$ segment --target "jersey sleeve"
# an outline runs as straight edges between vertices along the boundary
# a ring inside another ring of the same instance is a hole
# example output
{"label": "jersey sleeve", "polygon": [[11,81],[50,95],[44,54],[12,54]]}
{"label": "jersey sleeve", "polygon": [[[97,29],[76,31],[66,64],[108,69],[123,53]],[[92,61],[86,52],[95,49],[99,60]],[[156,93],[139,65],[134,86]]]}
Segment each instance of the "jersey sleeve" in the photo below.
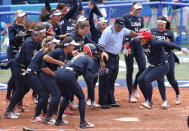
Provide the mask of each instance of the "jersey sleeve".
{"label": "jersey sleeve", "polygon": [[59,59],[58,58],[60,54],[60,50],[58,48],[54,50],[53,51],[48,53],[49,56],[55,59]]}

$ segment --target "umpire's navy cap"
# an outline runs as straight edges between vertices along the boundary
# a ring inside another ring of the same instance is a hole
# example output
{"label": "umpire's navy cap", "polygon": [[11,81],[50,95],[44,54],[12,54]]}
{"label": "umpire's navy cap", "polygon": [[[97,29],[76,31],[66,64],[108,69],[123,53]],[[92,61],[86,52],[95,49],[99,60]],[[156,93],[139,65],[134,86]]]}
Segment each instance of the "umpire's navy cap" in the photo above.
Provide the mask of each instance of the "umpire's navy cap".
{"label": "umpire's navy cap", "polygon": [[118,27],[123,28],[125,27],[125,21],[122,17],[118,17],[115,19],[115,23]]}

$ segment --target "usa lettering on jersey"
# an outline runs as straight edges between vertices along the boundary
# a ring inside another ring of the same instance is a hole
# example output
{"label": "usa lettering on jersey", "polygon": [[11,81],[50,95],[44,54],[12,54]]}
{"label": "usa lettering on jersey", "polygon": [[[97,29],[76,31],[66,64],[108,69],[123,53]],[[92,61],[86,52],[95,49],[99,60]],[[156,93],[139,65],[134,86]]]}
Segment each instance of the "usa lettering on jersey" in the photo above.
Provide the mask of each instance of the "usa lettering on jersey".
{"label": "usa lettering on jersey", "polygon": [[166,40],[166,36],[154,36],[159,40]]}
{"label": "usa lettering on jersey", "polygon": [[141,22],[131,22],[131,26],[141,26]]}

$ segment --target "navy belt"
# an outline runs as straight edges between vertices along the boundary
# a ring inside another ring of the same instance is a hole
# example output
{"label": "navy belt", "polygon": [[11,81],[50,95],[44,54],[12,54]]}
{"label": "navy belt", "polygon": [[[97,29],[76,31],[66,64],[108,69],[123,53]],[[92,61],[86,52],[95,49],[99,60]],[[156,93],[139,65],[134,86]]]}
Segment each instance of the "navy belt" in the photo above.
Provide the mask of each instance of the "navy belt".
{"label": "navy belt", "polygon": [[168,63],[168,61],[163,62],[158,64],[153,65],[155,64],[150,64],[151,67],[153,67],[165,64],[166,63]]}

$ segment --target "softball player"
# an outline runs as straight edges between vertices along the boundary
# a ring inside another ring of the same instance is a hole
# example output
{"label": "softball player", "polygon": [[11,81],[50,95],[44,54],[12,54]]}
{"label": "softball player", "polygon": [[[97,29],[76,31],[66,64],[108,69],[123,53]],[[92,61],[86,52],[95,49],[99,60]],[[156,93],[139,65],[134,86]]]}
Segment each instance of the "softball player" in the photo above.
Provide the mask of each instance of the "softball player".
{"label": "softball player", "polygon": [[51,10],[51,15],[49,16],[50,18],[48,22],[52,25],[54,33],[56,34],[54,35],[56,39],[59,39],[61,40],[65,37],[62,37],[62,33],[63,34],[61,25],[59,24],[60,22],[61,17],[62,13],[61,14],[60,10],[56,9],[57,10]]}
{"label": "softball player", "polygon": [[[25,39],[24,35],[25,36],[26,36],[25,33],[25,29],[24,24],[26,17],[27,14],[21,10],[17,10],[15,13],[14,23],[8,28],[9,38],[9,43],[10,43],[7,49],[7,56],[9,61],[15,58],[16,53],[18,52],[22,44]],[[13,90],[14,93],[15,89],[15,83],[14,83],[12,75],[11,76],[11,77],[8,82],[6,98],[6,100],[9,104],[11,97],[11,91]],[[20,101],[19,103],[21,103]]]}
{"label": "softball player", "polygon": [[[170,29],[170,23],[164,16],[160,16],[157,20],[157,28],[152,29],[151,31],[152,35],[154,35],[156,39],[163,40],[174,43],[174,35],[172,31]],[[179,90],[178,83],[175,78],[174,67],[175,69],[175,62],[178,62],[179,64],[179,60],[178,58],[171,49],[167,48],[165,48],[166,54],[168,58],[169,67],[169,71],[166,75],[167,78],[169,82],[175,91],[176,95],[176,102],[174,103],[179,104],[180,104],[181,100],[180,102],[180,94]],[[166,104],[161,105],[164,107],[168,106],[167,102],[164,103]],[[159,85],[159,80],[158,83]],[[164,95],[163,97],[165,97]],[[161,88],[160,89],[161,91]]]}
{"label": "softball player", "polygon": [[[15,91],[13,94],[13,95],[4,115],[7,118],[13,119],[18,118],[12,111],[19,100],[22,100],[24,96],[29,90],[29,86],[27,85],[26,78],[26,70],[29,65],[31,60],[33,56],[41,47],[39,43],[38,42],[44,38],[46,34],[46,30],[44,26],[42,25],[36,25],[34,28],[33,34],[32,36],[27,38],[23,43],[19,53],[18,53],[16,57],[11,65],[11,70],[16,87]],[[34,91],[35,90],[34,88],[36,87],[33,87]]]}
{"label": "softball player", "polygon": [[87,44],[83,46],[83,51],[85,51],[81,53],[72,58],[67,64],[56,72],[55,77],[57,83],[61,92],[61,94],[63,97],[59,111],[58,117],[56,121],[55,125],[58,125],[65,124],[65,122],[62,118],[62,116],[66,107],[69,103],[69,101],[73,94],[77,96],[79,100],[80,121],[80,128],[90,128],[94,127],[94,124],[92,124],[86,121],[85,118],[85,97],[81,87],[77,81],[77,77],[81,75],[87,79],[94,79],[99,76],[95,73],[92,72],[93,64],[94,63],[92,59],[97,53],[96,47],[92,44]]}
{"label": "softball player", "polygon": [[72,0],[74,1],[70,1],[72,2],[73,6],[69,11],[67,11],[68,9],[66,4],[62,3],[58,3],[57,7],[55,8],[59,10],[60,10],[61,14],[62,13],[60,21],[59,25],[60,24],[62,28],[62,33],[64,33],[60,36],[58,37],[63,38],[65,38],[69,33],[67,31],[68,26],[69,22],[69,20],[75,13],[78,7],[77,2],[77,0]]}
{"label": "softball player", "polygon": [[[124,53],[125,61],[127,70],[126,77],[126,81],[129,93],[129,102],[133,103],[137,102],[137,99],[135,98],[139,98],[139,95],[137,91],[137,79],[144,70],[145,70],[146,66],[146,60],[144,54],[143,49],[140,43],[135,43],[135,45],[133,46],[129,46],[132,47],[128,49],[130,53]],[[142,28],[144,27],[144,21],[142,17],[138,15],[140,14],[140,12],[142,9],[142,5],[139,1],[135,1],[134,3],[133,1],[132,7],[130,13],[123,16],[123,17],[125,20],[125,27],[133,31],[137,32]],[[134,68],[133,66],[134,62],[134,57],[138,66],[139,71],[137,73],[133,84],[132,80],[132,76]],[[125,37],[123,42],[124,46],[125,49],[126,47],[126,46],[130,45],[130,44],[132,37],[130,36],[126,36],[128,37]]]}
{"label": "softball player", "polygon": [[[104,17],[100,17],[98,20],[98,28],[96,28],[94,23],[93,16],[94,13],[98,15],[98,16],[102,16],[102,15],[99,10],[95,3],[89,3],[88,5],[91,10],[90,11],[89,17],[90,31],[92,38],[92,40],[96,43],[98,43],[98,41],[103,31],[107,26],[107,21]],[[94,100],[95,97],[94,96],[95,93],[92,93],[94,92],[89,89],[94,89],[96,85],[96,83],[98,78],[97,76],[97,80],[96,78],[93,82],[93,85],[91,85],[87,83],[88,89],[88,97],[86,103],[86,105],[90,105],[94,108],[98,107],[99,106]],[[98,72],[100,65],[99,59],[93,59],[94,61],[93,72],[96,73]]]}
{"label": "softball player", "polygon": [[44,86],[48,92],[43,92],[51,95],[51,98],[48,111],[47,116],[44,121],[47,124],[54,124],[54,122],[55,122],[53,118],[51,118],[55,109],[57,106],[59,102],[60,98],[61,95],[54,78],[55,71],[56,71],[58,66],[61,66],[65,64],[66,57],[69,53],[73,53],[72,52],[75,47],[75,45],[79,45],[73,41],[73,38],[68,37],[66,38],[65,38],[59,46],[61,48],[57,48],[53,51],[47,54],[43,57],[42,68],[42,72],[40,73],[40,77],[44,85]]}
{"label": "softball player", "polygon": [[[164,48],[175,49],[179,50],[183,53],[187,55],[188,51],[186,48],[182,48],[172,43],[166,41],[158,40],[151,38],[152,35],[150,30],[146,28],[142,28],[138,33],[139,34],[138,37],[144,49],[144,53],[146,54],[149,64],[150,64],[148,68],[146,68],[144,72],[139,76],[138,81],[142,92],[145,99],[145,102],[141,104],[143,108],[144,107],[150,109],[152,108],[152,100],[151,102],[152,96],[152,85],[151,83],[152,81],[161,79],[168,73],[169,69],[169,65],[167,61],[167,57]],[[164,92],[165,94],[165,89]]]}
{"label": "softball player", "polygon": [[43,92],[46,92],[45,87],[44,89],[43,84],[39,76],[39,74],[41,70],[42,60],[44,55],[49,52],[53,51],[56,45],[56,43],[59,43],[60,41],[55,39],[53,36],[48,36],[44,38],[42,42],[42,49],[41,49],[35,54],[30,63],[30,64],[27,69],[28,72],[27,77],[29,85],[34,86],[32,87],[37,87],[37,93],[39,97],[39,101],[35,109],[35,114],[31,121],[34,122],[40,122],[43,120],[39,116],[41,113],[42,108],[43,110],[43,114],[47,114],[48,94],[47,96],[46,93]]}
{"label": "softball player", "polygon": [[[87,35],[87,34],[89,31],[90,27],[89,23],[86,18],[82,16],[78,16],[76,19],[76,24],[75,29],[74,31],[70,33],[70,36],[74,38],[74,39],[77,43],[81,43],[80,44],[78,47],[75,48],[80,52],[82,51],[83,47],[86,43],[90,43],[94,44],[97,48],[99,51],[100,49],[97,44],[90,39]],[[88,84],[88,83],[87,79],[86,81],[90,94],[89,92],[89,96],[92,102],[92,107],[98,107],[98,105],[94,100],[94,89],[95,83],[91,84]],[[73,96],[71,99],[71,106],[73,106],[77,108],[78,108],[73,100]],[[95,67],[96,63],[94,66]],[[99,69],[94,69],[97,70]]]}

